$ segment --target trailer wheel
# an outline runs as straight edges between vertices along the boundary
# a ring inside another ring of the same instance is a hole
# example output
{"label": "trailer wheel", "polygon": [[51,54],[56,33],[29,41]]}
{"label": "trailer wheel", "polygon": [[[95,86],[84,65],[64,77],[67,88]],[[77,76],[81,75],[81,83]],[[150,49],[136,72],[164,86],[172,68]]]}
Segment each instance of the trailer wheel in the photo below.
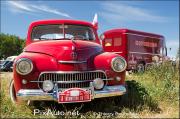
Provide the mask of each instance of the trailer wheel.
{"label": "trailer wheel", "polygon": [[137,69],[136,69],[138,73],[144,73],[145,71],[145,67],[143,63],[141,63],[137,65]]}
{"label": "trailer wheel", "polygon": [[17,99],[15,90],[14,85],[14,80],[11,80],[9,88],[10,100],[11,98],[12,103],[17,103]]}

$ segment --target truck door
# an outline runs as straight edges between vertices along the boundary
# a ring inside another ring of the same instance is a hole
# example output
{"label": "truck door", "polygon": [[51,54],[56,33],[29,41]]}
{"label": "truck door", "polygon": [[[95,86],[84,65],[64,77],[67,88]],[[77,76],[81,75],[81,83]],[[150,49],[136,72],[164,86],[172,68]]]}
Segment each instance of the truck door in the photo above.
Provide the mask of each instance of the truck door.
{"label": "truck door", "polygon": [[106,52],[113,52],[113,41],[112,37],[108,37],[104,39],[103,42],[103,47]]}

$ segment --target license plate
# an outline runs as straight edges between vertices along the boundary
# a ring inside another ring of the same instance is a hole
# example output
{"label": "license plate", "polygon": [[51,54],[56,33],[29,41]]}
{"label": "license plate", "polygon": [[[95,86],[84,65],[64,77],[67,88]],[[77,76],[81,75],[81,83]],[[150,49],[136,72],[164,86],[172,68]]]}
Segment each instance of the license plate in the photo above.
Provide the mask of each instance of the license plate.
{"label": "license plate", "polygon": [[68,89],[64,91],[59,93],[59,97],[58,102],[61,103],[77,102],[84,102],[91,101],[91,94],[89,90],[85,90],[80,88],[72,88]]}

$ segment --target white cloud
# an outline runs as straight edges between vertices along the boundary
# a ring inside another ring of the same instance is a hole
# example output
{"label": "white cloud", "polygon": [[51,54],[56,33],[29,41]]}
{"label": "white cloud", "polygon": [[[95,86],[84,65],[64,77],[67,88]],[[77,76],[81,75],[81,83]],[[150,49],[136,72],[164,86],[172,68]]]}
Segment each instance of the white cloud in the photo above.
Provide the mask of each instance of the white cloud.
{"label": "white cloud", "polygon": [[[168,49],[167,48],[168,52],[168,56],[172,57],[176,57],[179,46],[179,40],[166,40],[166,45]],[[170,50],[170,48],[171,48],[171,49]]]}
{"label": "white cloud", "polygon": [[42,5],[39,6],[35,5],[31,5],[32,8],[45,12],[54,13],[52,14],[60,15],[66,17],[71,18],[71,16],[65,13],[59,11],[55,9],[49,8],[48,6]]}
{"label": "white cloud", "polygon": [[178,47],[179,45],[179,40],[168,40],[167,42],[166,40],[166,45],[169,47]]}
{"label": "white cloud", "polygon": [[29,7],[27,7],[29,6],[21,2],[13,1],[8,1],[8,3],[10,6],[11,8],[12,6],[12,10],[14,10],[18,12],[34,12],[32,11],[34,10]]}
{"label": "white cloud", "polygon": [[112,22],[112,20],[119,21],[119,22],[136,21],[154,22],[163,22],[167,21],[167,18],[165,17],[152,14],[151,12],[145,9],[140,8],[128,5],[118,3],[114,3],[106,2],[102,4],[102,6],[104,10],[104,11],[100,13],[102,16],[103,17],[107,20]]}
{"label": "white cloud", "polygon": [[62,16],[69,18],[71,18],[71,16],[66,13],[62,12],[59,11],[59,10],[48,7],[50,6],[42,5],[38,5],[30,4],[25,2],[17,1],[8,1],[7,4],[8,2],[8,6],[9,4],[13,12],[21,12],[32,13],[43,12],[50,13]]}

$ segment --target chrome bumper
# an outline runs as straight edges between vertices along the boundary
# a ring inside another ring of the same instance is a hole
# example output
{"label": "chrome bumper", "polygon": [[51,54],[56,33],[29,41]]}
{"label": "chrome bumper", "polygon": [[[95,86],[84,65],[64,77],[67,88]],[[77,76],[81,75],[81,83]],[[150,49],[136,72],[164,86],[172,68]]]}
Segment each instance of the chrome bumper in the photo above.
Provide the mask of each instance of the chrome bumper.
{"label": "chrome bumper", "polygon": [[[44,90],[38,89],[23,89],[19,90],[17,94],[17,98],[23,100],[52,100],[56,101],[58,100],[57,97],[58,97],[56,92],[54,93],[46,93],[42,91]],[[117,85],[115,86],[106,86],[102,89],[104,90],[92,90],[92,99],[97,98],[107,97],[118,96],[122,95],[126,93],[126,89],[124,85]]]}
{"label": "chrome bumper", "polygon": [[95,89],[93,97],[95,98],[110,97],[114,96],[118,96],[122,95],[126,93],[126,89],[124,85],[119,85],[115,86],[105,86],[103,89],[103,90],[96,91]]}

